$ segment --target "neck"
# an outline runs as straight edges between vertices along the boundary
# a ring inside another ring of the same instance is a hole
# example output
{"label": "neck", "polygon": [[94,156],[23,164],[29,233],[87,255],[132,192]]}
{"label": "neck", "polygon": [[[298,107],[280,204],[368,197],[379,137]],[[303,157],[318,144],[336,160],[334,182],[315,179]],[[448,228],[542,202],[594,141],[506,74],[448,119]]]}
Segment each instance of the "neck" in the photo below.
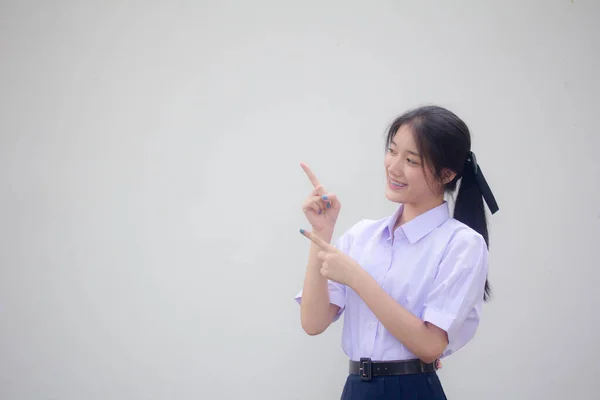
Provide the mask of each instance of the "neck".
{"label": "neck", "polygon": [[427,203],[417,204],[404,204],[401,216],[397,220],[395,225],[394,230],[400,226],[406,223],[424,213],[430,210],[443,204],[444,200],[443,195],[441,198],[437,198],[433,201]]}

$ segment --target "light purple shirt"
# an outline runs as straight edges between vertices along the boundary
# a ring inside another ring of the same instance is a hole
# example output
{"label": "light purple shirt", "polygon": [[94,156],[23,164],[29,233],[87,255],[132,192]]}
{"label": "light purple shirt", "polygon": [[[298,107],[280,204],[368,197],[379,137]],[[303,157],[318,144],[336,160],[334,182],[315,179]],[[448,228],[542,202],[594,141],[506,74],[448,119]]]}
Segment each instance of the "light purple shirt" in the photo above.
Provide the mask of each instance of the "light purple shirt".
{"label": "light purple shirt", "polygon": [[[478,327],[483,303],[484,287],[488,269],[488,251],[483,237],[468,226],[450,217],[447,202],[419,216],[396,229],[392,237],[392,232],[395,222],[402,211],[402,206],[391,216],[378,220],[362,220],[345,232],[336,242],[336,247],[357,261],[377,282],[382,288],[402,306],[423,320],[434,324],[448,333],[449,343],[441,357],[445,357],[457,351],[472,339]],[[329,280],[329,292],[330,302],[341,307],[336,319],[345,312],[341,346],[350,359],[358,360],[362,357],[370,357],[375,361],[412,359],[416,357],[389,332],[385,328],[357,294],[350,288]],[[302,290],[296,297],[297,303],[301,302]]]}

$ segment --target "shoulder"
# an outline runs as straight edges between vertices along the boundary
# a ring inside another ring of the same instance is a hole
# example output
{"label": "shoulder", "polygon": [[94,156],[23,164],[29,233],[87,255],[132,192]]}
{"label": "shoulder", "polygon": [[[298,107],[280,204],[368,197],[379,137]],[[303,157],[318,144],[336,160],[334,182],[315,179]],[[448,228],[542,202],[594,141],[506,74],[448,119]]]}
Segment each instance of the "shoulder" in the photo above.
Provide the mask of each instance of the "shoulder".
{"label": "shoulder", "polygon": [[483,236],[472,228],[457,220],[450,218],[441,228],[444,232],[447,239],[447,244],[444,253],[444,258],[456,260],[458,266],[469,267],[473,267],[477,266],[484,269],[487,263],[488,253],[487,245]]}
{"label": "shoulder", "polygon": [[486,247],[485,239],[482,235],[467,225],[453,218],[449,218],[444,227],[447,231],[449,238],[449,244],[463,246]]}

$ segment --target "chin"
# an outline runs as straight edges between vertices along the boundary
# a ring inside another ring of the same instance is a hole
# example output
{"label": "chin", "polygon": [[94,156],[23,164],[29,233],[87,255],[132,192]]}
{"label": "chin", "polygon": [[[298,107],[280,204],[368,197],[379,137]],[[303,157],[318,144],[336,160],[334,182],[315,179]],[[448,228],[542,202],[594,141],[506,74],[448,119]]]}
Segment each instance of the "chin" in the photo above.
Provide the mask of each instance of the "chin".
{"label": "chin", "polygon": [[386,190],[385,195],[386,198],[391,201],[397,203],[404,203],[405,201],[405,196],[403,196],[399,194],[389,190]]}

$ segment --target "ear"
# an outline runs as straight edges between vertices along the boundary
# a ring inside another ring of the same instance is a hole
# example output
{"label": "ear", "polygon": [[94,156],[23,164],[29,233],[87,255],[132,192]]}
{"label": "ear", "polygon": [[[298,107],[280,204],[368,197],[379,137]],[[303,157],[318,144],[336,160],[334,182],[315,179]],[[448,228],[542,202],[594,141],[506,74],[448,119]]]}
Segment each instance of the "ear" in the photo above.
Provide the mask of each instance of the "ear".
{"label": "ear", "polygon": [[456,177],[456,173],[453,171],[449,169],[445,168],[446,169],[443,169],[441,174],[442,178],[442,181],[444,185],[448,184],[450,182]]}

